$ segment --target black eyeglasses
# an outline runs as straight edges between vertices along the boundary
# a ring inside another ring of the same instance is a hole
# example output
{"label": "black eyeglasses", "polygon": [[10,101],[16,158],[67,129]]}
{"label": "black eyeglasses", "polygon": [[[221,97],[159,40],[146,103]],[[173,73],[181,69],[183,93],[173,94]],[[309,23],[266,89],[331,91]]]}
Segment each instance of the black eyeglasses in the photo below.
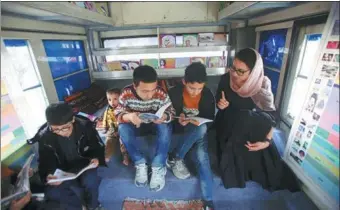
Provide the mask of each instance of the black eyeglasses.
{"label": "black eyeglasses", "polygon": [[53,129],[50,125],[50,128],[52,132],[57,134],[59,133],[63,133],[67,132],[71,129],[73,122],[70,122],[66,124],[66,126],[60,129]]}
{"label": "black eyeglasses", "polygon": [[236,73],[238,76],[242,76],[247,72],[251,70],[248,70],[237,69],[233,66],[232,66],[228,68],[231,69],[229,70],[236,72]]}

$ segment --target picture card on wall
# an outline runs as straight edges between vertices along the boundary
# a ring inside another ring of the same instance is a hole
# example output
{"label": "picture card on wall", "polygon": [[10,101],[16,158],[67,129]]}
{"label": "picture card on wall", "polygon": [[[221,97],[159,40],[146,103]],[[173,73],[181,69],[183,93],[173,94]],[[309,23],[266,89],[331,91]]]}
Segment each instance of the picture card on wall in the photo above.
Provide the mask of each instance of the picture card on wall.
{"label": "picture card on wall", "polygon": [[207,68],[213,68],[224,67],[224,62],[223,57],[208,57],[206,62],[207,64]]}
{"label": "picture card on wall", "polygon": [[190,65],[190,58],[188,57],[184,58],[176,58],[176,60],[175,64],[176,68],[185,68]]}
{"label": "picture card on wall", "polygon": [[183,46],[186,47],[198,46],[198,35],[196,34],[186,34],[184,35],[183,36]]}
{"label": "picture card on wall", "polygon": [[147,65],[153,67],[154,69],[158,69],[158,59],[143,59],[140,61],[141,65]]}
{"label": "picture card on wall", "polygon": [[206,58],[204,57],[192,57],[191,59],[191,63],[197,62],[201,62],[202,64],[206,65]]}
{"label": "picture card on wall", "polygon": [[172,48],[176,46],[176,35],[166,34],[162,34],[161,36],[160,34],[160,38],[159,42],[161,43],[159,43],[161,48]]}
{"label": "picture card on wall", "polygon": [[160,59],[160,68],[163,69],[176,68],[176,64],[175,66],[176,60],[173,58],[167,58],[165,59]]}

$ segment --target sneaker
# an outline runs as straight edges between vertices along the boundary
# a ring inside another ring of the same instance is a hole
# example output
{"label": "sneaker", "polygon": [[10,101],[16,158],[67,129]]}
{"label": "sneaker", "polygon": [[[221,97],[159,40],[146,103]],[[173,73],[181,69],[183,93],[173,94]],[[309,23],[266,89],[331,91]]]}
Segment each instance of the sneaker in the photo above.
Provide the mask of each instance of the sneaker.
{"label": "sneaker", "polygon": [[155,192],[159,191],[163,189],[165,185],[165,176],[167,171],[166,167],[152,167],[152,174],[150,184],[150,190]]}
{"label": "sneaker", "polygon": [[214,206],[213,201],[203,201],[204,207],[203,206],[202,210],[214,210]]}
{"label": "sneaker", "polygon": [[166,164],[168,168],[172,170],[173,174],[179,179],[185,179],[189,178],[191,174],[190,173],[185,164],[183,159],[175,159],[171,160],[167,159]]}
{"label": "sneaker", "polygon": [[147,186],[148,182],[148,168],[146,164],[144,162],[143,164],[139,164],[134,167],[136,167],[135,184],[138,187],[143,187]]}

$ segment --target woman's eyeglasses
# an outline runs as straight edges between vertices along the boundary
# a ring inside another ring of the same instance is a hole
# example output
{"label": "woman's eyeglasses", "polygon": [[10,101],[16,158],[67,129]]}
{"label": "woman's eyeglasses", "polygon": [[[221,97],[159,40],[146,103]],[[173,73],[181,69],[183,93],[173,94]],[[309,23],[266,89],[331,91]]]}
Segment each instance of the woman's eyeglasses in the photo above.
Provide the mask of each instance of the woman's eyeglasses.
{"label": "woman's eyeglasses", "polygon": [[235,73],[239,76],[242,76],[247,72],[251,70],[248,70],[237,69],[233,66],[231,66],[229,69],[234,72],[237,72]]}

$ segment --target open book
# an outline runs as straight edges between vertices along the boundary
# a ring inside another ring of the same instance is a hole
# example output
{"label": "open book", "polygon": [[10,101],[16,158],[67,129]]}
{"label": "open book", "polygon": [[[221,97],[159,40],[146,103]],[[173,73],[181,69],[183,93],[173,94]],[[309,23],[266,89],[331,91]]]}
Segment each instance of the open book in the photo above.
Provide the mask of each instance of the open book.
{"label": "open book", "polygon": [[29,156],[29,157],[26,161],[23,167],[19,173],[18,176],[17,181],[11,194],[11,195],[8,196],[2,199],[1,200],[1,209],[4,209],[9,206],[12,201],[15,200],[21,199],[23,197],[30,191],[29,174],[31,163],[34,157],[34,154],[33,154]]}
{"label": "open book", "polygon": [[91,164],[84,168],[76,174],[62,171],[63,170],[57,169],[56,169],[55,173],[52,175],[57,177],[57,179],[49,180],[48,183],[60,182],[70,180],[76,179],[78,177],[84,172],[87,170],[94,168],[96,168],[97,167],[93,164]]}
{"label": "open book", "polygon": [[171,104],[172,103],[168,103],[166,104],[159,109],[155,114],[149,113],[143,113],[139,114],[139,118],[145,123],[149,123],[153,121],[154,120],[156,120],[161,119],[165,111]]}
{"label": "open book", "polygon": [[[194,120],[200,123],[196,126],[199,126],[205,123],[212,122],[214,121],[206,118],[196,117],[186,117],[185,120]],[[174,117],[177,118],[181,118],[179,117]]]}

